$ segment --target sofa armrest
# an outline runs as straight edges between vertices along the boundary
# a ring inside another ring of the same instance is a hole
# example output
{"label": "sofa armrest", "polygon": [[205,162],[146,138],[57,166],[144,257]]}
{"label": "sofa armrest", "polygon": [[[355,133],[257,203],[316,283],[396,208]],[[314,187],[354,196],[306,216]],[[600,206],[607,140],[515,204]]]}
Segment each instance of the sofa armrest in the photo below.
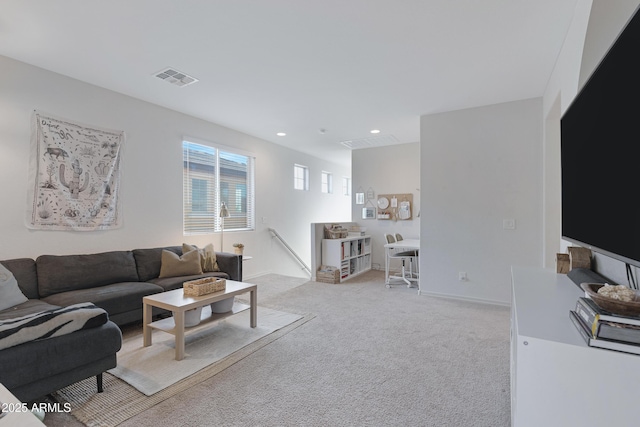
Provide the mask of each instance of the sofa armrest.
{"label": "sofa armrest", "polygon": [[242,281],[242,256],[234,253],[220,252],[216,252],[216,257],[218,265],[221,271],[227,273],[229,276],[230,280],[238,281]]}

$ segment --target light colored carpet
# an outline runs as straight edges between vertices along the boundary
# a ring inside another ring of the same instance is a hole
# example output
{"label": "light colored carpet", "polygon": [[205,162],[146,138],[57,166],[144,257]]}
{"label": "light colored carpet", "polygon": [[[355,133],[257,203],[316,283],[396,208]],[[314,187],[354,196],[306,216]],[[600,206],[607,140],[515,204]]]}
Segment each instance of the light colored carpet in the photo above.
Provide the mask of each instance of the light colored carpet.
{"label": "light colored carpet", "polygon": [[[344,283],[335,285],[311,282],[259,300],[262,306],[294,313],[314,313],[316,317],[247,355],[209,378],[170,396],[161,396],[152,408],[121,422],[122,427],[165,425],[196,426],[216,425],[225,426],[457,426],[500,427],[510,425],[509,356],[509,308],[463,301],[417,295],[416,290],[404,287],[384,288],[384,272],[372,271]],[[44,418],[48,426],[70,426],[68,417]],[[111,384],[105,383],[105,394],[113,390]]]}
{"label": "light colored carpet", "polygon": [[[253,278],[246,279],[247,282],[259,285],[258,292],[258,301],[261,302],[292,289],[309,282],[309,277],[293,277],[270,273],[272,274],[266,274]],[[249,293],[236,296],[237,300],[249,303]]]}
{"label": "light colored carpet", "polygon": [[315,317],[311,315],[307,315],[294,322],[245,346],[222,359],[173,384],[150,396],[144,394],[126,382],[108,373],[104,374],[104,393],[96,393],[95,386],[95,378],[89,378],[62,389],[53,394],[54,402],[69,403],[71,408],[71,414],[61,412],[47,413],[44,421],[46,426],[66,427],[85,426],[94,427],[111,427],[116,426],[135,415],[150,409],[155,405],[175,395],[190,389],[205,380],[212,377],[252,353],[274,341]]}
{"label": "light colored carpet", "polygon": [[[248,309],[223,319],[187,336],[185,340],[185,360],[175,361],[175,345],[173,336],[158,330],[153,330],[152,345],[148,347],[142,347],[142,335],[139,328],[136,333],[123,339],[123,347],[118,353],[118,366],[108,372],[123,380],[148,396],[152,395],[214,363],[219,361],[249,344],[274,332],[300,319],[302,316],[269,309],[264,307],[258,307],[256,328],[251,328],[249,319],[250,313]],[[207,305],[204,310],[211,310]]]}

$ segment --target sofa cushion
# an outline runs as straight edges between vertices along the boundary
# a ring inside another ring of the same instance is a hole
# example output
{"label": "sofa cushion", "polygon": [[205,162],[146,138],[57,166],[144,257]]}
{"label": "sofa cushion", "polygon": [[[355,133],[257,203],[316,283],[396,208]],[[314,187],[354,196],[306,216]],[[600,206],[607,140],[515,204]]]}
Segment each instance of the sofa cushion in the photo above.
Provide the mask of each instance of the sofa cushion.
{"label": "sofa cushion", "polygon": [[199,252],[196,250],[190,251],[180,256],[170,251],[162,250],[161,261],[160,278],[202,274],[202,271]]}
{"label": "sofa cushion", "polygon": [[143,282],[122,282],[99,287],[69,291],[52,295],[42,299],[48,303],[61,306],[65,306],[86,301],[90,301],[108,312],[110,316],[142,308],[142,297],[162,292],[162,288],[151,283]]}
{"label": "sofa cushion", "polygon": [[203,272],[211,272],[220,271],[216,258],[216,253],[215,253],[213,244],[208,244],[203,248],[198,248],[197,246],[184,243],[182,245],[182,252],[185,253],[194,250],[198,250],[200,257],[201,266]]}
{"label": "sofa cushion", "polygon": [[39,298],[38,289],[38,284],[35,261],[29,258],[19,258],[17,259],[13,259],[0,261],[0,263],[13,273],[23,294],[30,299],[35,299]]}
{"label": "sofa cushion", "polygon": [[210,272],[201,274],[185,276],[160,278],[152,279],[151,278],[150,282],[161,287],[164,291],[168,291],[180,288],[182,288],[184,282],[201,278],[206,277],[218,277],[222,278],[229,279],[229,274],[222,272]]}
{"label": "sofa cushion", "polygon": [[182,256],[182,251],[180,246],[171,246],[163,248],[137,249],[132,250],[136,263],[138,275],[140,281],[147,281],[159,277],[161,265],[162,250],[168,250]]}
{"label": "sofa cushion", "polygon": [[57,305],[53,305],[41,300],[37,299],[31,299],[26,302],[2,311],[0,311],[0,321],[13,318],[20,317],[31,314],[53,309],[59,308],[61,307]]}
{"label": "sofa cushion", "polygon": [[8,270],[5,266],[0,264],[0,311],[10,308],[28,301],[28,298],[24,295],[19,287],[16,279],[10,270]]}
{"label": "sofa cushion", "polygon": [[0,320],[0,349],[5,349],[36,340],[52,338],[72,333],[79,330],[94,328],[105,324],[108,320],[108,315],[104,310],[91,303],[83,303],[62,307],[11,319]]}
{"label": "sofa cushion", "polygon": [[66,255],[62,256],[42,255],[36,259],[39,293],[41,298],[59,293],[81,289],[93,288],[116,283],[138,281],[138,277],[135,260],[131,251],[115,251],[102,253],[83,255]]}

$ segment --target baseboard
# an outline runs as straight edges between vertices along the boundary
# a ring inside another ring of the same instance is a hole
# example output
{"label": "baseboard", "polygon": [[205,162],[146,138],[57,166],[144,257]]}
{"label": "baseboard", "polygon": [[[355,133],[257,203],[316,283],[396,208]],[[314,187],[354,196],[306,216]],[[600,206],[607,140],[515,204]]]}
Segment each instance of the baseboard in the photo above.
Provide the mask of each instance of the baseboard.
{"label": "baseboard", "polygon": [[264,271],[266,272],[261,272],[255,273],[251,275],[245,276],[243,274],[243,281],[245,281],[261,276],[268,274],[273,274],[273,271]]}
{"label": "baseboard", "polygon": [[460,300],[469,302],[473,302],[485,304],[496,305],[506,307],[510,307],[510,303],[508,302],[479,298],[469,297],[457,295],[446,294],[421,290],[418,295],[425,296],[429,296],[448,299]]}
{"label": "baseboard", "polygon": [[[271,271],[262,271],[264,272],[260,272],[245,276],[244,274],[243,277],[243,281],[245,281],[245,282],[254,278],[269,274],[278,274],[282,275],[284,274]],[[309,276],[289,276],[292,277],[297,277],[306,278]],[[308,280],[313,280],[310,278],[308,278]],[[285,276],[287,276],[288,275],[283,275]]]}

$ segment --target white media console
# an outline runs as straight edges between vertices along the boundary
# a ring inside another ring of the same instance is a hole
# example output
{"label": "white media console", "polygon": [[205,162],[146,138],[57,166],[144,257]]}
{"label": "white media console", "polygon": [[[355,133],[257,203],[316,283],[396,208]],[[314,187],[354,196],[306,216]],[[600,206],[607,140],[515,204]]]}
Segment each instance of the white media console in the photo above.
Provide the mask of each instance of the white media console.
{"label": "white media console", "polygon": [[640,412],[636,409],[640,403],[640,356],[589,347],[569,319],[569,310],[575,309],[576,299],[584,294],[567,276],[540,268],[524,267],[512,267],[511,360],[511,399],[512,427],[569,426],[592,427],[613,426],[620,427],[640,425]]}

